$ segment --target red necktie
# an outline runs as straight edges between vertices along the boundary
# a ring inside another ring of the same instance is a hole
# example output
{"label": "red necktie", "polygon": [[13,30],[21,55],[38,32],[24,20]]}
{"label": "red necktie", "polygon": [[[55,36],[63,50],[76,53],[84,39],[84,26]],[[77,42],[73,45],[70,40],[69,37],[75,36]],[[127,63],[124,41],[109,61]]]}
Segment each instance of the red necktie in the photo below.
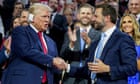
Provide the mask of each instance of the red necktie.
{"label": "red necktie", "polygon": [[[42,32],[38,32],[38,35],[43,49],[44,54],[47,54],[48,53],[47,48],[45,45],[44,40],[43,42],[43,37]],[[45,83],[47,81],[47,77],[46,72],[45,70],[44,72],[42,80],[42,83]]]}

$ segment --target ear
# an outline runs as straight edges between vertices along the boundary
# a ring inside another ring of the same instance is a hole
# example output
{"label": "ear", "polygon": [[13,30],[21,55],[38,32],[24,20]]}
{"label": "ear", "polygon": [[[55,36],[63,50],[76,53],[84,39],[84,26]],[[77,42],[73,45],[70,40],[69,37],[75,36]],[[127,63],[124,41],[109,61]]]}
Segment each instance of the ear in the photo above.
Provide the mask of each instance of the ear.
{"label": "ear", "polygon": [[34,15],[30,13],[28,17],[28,21],[31,22],[33,22]]}
{"label": "ear", "polygon": [[108,15],[103,17],[105,18],[105,22],[111,21],[110,16]]}

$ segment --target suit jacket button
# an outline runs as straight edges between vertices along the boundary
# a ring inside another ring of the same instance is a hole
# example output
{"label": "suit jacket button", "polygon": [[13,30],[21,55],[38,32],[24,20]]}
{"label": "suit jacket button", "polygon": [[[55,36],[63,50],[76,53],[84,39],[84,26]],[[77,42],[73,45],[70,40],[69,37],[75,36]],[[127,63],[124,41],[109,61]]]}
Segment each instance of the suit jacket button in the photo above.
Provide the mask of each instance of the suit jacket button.
{"label": "suit jacket button", "polygon": [[40,76],[41,80],[43,77],[44,76]]}

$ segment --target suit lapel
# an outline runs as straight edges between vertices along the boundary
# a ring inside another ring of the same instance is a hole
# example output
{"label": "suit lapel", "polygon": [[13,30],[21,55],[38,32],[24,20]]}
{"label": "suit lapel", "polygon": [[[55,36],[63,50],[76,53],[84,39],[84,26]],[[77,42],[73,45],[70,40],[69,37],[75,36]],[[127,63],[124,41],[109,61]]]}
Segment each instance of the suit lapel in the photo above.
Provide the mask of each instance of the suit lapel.
{"label": "suit lapel", "polygon": [[94,36],[94,30],[91,28],[88,33],[89,38],[90,37]]}
{"label": "suit lapel", "polygon": [[42,50],[43,50],[38,36],[36,32],[29,26],[28,28],[27,26],[27,32],[30,32],[26,34],[30,34],[28,35],[32,40],[33,38],[33,40],[35,44],[36,45]]}
{"label": "suit lapel", "polygon": [[117,37],[117,35],[119,30],[117,29],[116,28],[108,40],[105,46],[104,47],[102,54],[100,58],[102,60],[104,60],[105,57],[108,52],[109,49],[113,46],[115,42],[117,42],[118,35]]}
{"label": "suit lapel", "polygon": [[79,45],[81,45],[80,40],[80,30],[77,30],[76,34],[77,38],[77,40],[75,44],[75,48],[76,50],[80,50],[81,46]]}
{"label": "suit lapel", "polygon": [[98,44],[98,43],[100,40],[99,38],[97,41],[93,42],[91,46],[93,48],[89,48],[92,50],[89,51],[93,51],[89,53],[92,53],[90,55],[90,59],[88,59],[92,62],[93,62],[95,54],[96,48]]}

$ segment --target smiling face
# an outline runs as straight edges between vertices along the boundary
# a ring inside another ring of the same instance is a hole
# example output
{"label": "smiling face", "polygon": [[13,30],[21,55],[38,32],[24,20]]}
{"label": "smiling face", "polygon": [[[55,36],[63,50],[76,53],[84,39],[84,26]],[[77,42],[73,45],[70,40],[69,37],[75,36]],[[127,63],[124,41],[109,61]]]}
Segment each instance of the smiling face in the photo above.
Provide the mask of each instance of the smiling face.
{"label": "smiling face", "polygon": [[78,17],[80,21],[83,26],[87,26],[91,24],[92,19],[93,15],[92,10],[91,8],[83,8],[85,7],[81,8],[78,14]]}
{"label": "smiling face", "polygon": [[133,22],[131,17],[129,16],[125,16],[122,21],[122,31],[126,33],[132,33],[134,29],[133,26]]}

